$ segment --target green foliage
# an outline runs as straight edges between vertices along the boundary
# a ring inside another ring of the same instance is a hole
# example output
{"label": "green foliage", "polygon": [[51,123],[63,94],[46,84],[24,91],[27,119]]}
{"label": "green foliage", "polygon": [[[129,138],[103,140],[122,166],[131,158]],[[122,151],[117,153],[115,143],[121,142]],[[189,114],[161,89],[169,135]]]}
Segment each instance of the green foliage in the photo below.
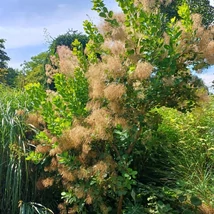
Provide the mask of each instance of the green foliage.
{"label": "green foliage", "polygon": [[[21,74],[20,73],[20,78],[23,78],[19,81],[23,81],[24,86],[28,84],[29,83],[35,83],[39,82],[41,85],[45,86],[46,84],[45,65],[47,62],[48,54],[47,52],[43,52],[35,56],[31,57],[31,60],[22,64],[22,71],[23,75]],[[22,86],[23,88],[23,85]]]}
{"label": "green foliage", "polygon": [[[201,14],[203,23],[207,28],[210,24],[212,24],[214,20],[213,15],[214,11],[214,7],[212,6],[211,5],[209,0],[199,0],[201,1],[195,0],[187,0],[186,2],[189,6],[191,9],[191,13],[196,13]],[[177,11],[177,7],[182,4],[183,0],[175,0],[177,1],[172,1],[170,4],[166,5],[162,4],[160,8],[163,13],[166,14],[168,19],[170,19],[174,17],[179,18],[179,15]]]}
{"label": "green foliage", "polygon": [[84,74],[81,69],[77,69],[74,74],[74,78],[67,78],[61,74],[55,74],[54,79],[57,93],[52,93],[51,100],[47,96],[41,85],[38,83],[26,85],[26,90],[31,100],[31,103],[34,109],[39,111],[47,124],[47,126],[51,133],[60,136],[63,130],[67,129],[72,123],[72,120],[74,116],[78,117],[84,115],[86,112],[85,106],[88,99],[88,85],[86,80]]}
{"label": "green foliage", "polygon": [[29,84],[25,87],[30,99],[32,107],[35,109],[38,109],[41,103],[43,103],[46,97],[46,93],[45,92],[40,84],[41,83],[31,83]]}
{"label": "green foliage", "polygon": [[[190,109],[195,103],[196,98],[194,94],[196,89],[190,85],[195,81],[188,67],[196,64],[196,58],[192,58],[191,49],[186,55],[183,50],[179,50],[179,46],[181,43],[182,31],[178,25],[176,25],[176,19],[172,18],[164,27],[166,20],[164,15],[160,13],[149,13],[145,11],[140,7],[137,9],[132,1],[126,2],[122,1],[118,1],[122,9],[126,16],[127,21],[125,21],[129,36],[132,36],[132,42],[136,44],[133,48],[133,44],[126,43],[127,53],[129,57],[139,56],[138,60],[142,61],[146,60],[156,67],[155,68],[149,82],[143,82],[145,98],[143,102],[146,102],[151,108],[157,105],[164,105],[170,107],[175,107],[179,108],[180,103],[186,103],[185,109]],[[182,21],[186,29],[190,34],[190,38],[194,39],[194,33],[189,31],[192,27],[192,21],[190,17],[190,10],[187,4],[185,4],[179,7],[179,12],[182,17]],[[164,41],[164,30],[170,39],[167,45]],[[135,35],[132,31],[132,28],[141,35],[140,37]],[[164,82],[168,79],[173,80],[169,85]],[[188,66],[184,63],[186,59],[188,62]],[[180,60],[185,56],[185,60]],[[194,41],[188,41],[190,44]],[[175,93],[177,98],[174,99]]]}
{"label": "green foliage", "polygon": [[5,77],[7,74],[7,63],[10,59],[7,55],[6,51],[5,53],[5,48],[4,44],[6,40],[2,39],[0,39],[0,83],[5,83]]}
{"label": "green foliage", "polygon": [[191,31],[193,22],[190,15],[191,15],[190,8],[188,4],[186,3],[184,3],[184,4],[178,7],[178,12],[179,16],[183,19],[181,21],[182,23],[185,27],[187,31]]}
{"label": "green foliage", "polygon": [[[173,180],[177,182],[177,186],[185,192],[189,194],[194,194],[207,203],[213,204],[213,201],[209,199],[213,193],[213,170],[211,166],[213,165],[213,156],[212,152],[213,144],[213,119],[214,114],[213,109],[213,102],[208,106],[194,109],[191,113],[189,112],[184,114],[174,109],[168,109],[164,107],[153,110],[153,112],[157,112],[161,117],[161,122],[158,126],[157,131],[152,131],[152,136],[147,143],[148,145],[147,149],[153,151],[152,155],[147,162],[149,163],[148,170],[151,165],[150,173],[158,167],[158,171],[159,176],[153,174],[147,174],[150,178],[152,180],[159,183],[164,182],[169,185],[173,185]],[[193,203],[192,199],[192,205],[198,205]],[[158,140],[158,144],[154,142]]]}
{"label": "green foliage", "polygon": [[29,177],[29,173],[31,169],[31,163],[26,163],[25,156],[27,151],[29,147],[25,134],[27,127],[24,121],[24,114],[19,114],[17,110],[20,109],[25,109],[28,105],[26,101],[27,97],[24,93],[18,92],[0,85],[0,91],[1,95],[0,104],[0,136],[1,140],[0,147],[0,187],[1,185],[0,194],[1,201],[0,204],[0,213],[10,213],[14,214],[18,212],[18,202],[20,199],[27,200],[33,196],[35,192],[33,191],[35,182],[33,177]]}
{"label": "green foliage", "polygon": [[[173,189],[166,186],[160,187],[156,186],[155,183],[143,184],[139,183],[137,187],[133,189],[131,193],[132,197],[129,201],[127,201],[124,213],[146,213],[150,214],[154,213],[163,214],[168,214],[191,213],[198,213],[198,209],[202,202],[198,197],[194,196],[188,197],[178,189]],[[193,206],[195,210],[193,212]]]}
{"label": "green foliage", "polygon": [[[33,209],[37,214],[39,209],[41,214],[44,209],[33,203],[27,203],[26,202],[32,201],[43,202],[47,205],[54,203],[54,197],[52,196],[48,198],[47,194],[44,193],[40,194],[36,188],[36,183],[40,173],[39,169],[36,169],[34,163],[26,160],[28,154],[33,158],[38,165],[38,158],[39,154],[31,154],[34,149],[35,145],[31,144],[29,135],[34,135],[34,128],[28,126],[25,121],[28,111],[32,110],[31,107],[31,102],[29,97],[26,93],[7,87],[4,85],[0,85],[0,91],[1,95],[0,102],[0,139],[1,137],[0,150],[0,189],[0,213],[7,213],[15,214],[20,213],[34,213],[30,207],[31,204],[35,205]],[[20,202],[22,199],[25,203],[21,205]],[[20,208],[17,206],[20,205]]]}
{"label": "green foliage", "polygon": [[[75,72],[74,76],[75,77],[66,79],[66,77],[61,74],[56,74],[54,78],[55,82],[55,85],[58,93],[62,98],[67,105],[71,114],[75,115],[73,116],[84,115],[85,113],[85,106],[88,100],[88,84],[83,72],[79,69],[78,68]],[[55,99],[54,103],[60,111],[64,105],[65,108],[65,103],[60,103],[60,99]]]}
{"label": "green foliage", "polygon": [[44,155],[40,153],[37,152],[37,153],[33,151],[31,151],[28,153],[28,157],[27,155],[26,160],[29,161],[29,160],[33,162],[34,164],[38,164],[44,159]]}
{"label": "green foliage", "polygon": [[7,55],[7,54],[4,49],[5,49],[5,48],[4,44],[6,40],[2,39],[0,39],[0,69],[4,69],[7,68],[7,61],[11,60],[10,59]]}
{"label": "green foliage", "polygon": [[57,50],[57,46],[61,46],[63,45],[68,47],[72,49],[73,49],[72,44],[76,39],[82,44],[83,50],[85,49],[86,45],[88,42],[88,38],[87,36],[83,34],[73,30],[69,30],[67,33],[60,35],[55,38],[54,38],[49,47],[50,52],[51,54],[55,54]]}
{"label": "green foliage", "polygon": [[81,42],[77,39],[75,39],[72,44],[73,48],[73,53],[79,60],[80,64],[80,68],[84,70],[84,71],[87,70],[88,66],[88,64],[86,56],[83,52],[83,46]]}
{"label": "green foliage", "polygon": [[87,20],[83,23],[83,24],[85,32],[87,33],[91,42],[86,45],[87,50],[87,54],[89,62],[94,63],[98,62],[97,54],[102,54],[101,49],[100,47],[102,43],[103,45],[104,40],[103,36],[100,34],[96,26],[92,23]]}
{"label": "green foliage", "polygon": [[93,10],[97,11],[100,17],[104,18],[106,22],[108,22],[113,25],[118,25],[118,23],[116,19],[112,19],[113,17],[113,13],[114,15],[113,11],[110,10],[109,12],[108,8],[105,5],[102,0],[93,0],[92,3],[93,1],[93,6],[92,10]]}
{"label": "green foliage", "polygon": [[7,72],[5,76],[5,84],[13,88],[17,86],[17,77],[19,73],[19,71],[15,69],[11,68],[9,68],[8,67]]}

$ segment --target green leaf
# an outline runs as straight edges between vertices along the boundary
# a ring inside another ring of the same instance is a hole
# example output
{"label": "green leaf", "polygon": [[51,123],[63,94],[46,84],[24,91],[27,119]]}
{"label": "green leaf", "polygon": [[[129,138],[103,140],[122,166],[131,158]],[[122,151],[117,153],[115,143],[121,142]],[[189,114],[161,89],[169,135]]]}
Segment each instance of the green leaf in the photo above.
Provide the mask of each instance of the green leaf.
{"label": "green leaf", "polygon": [[178,198],[179,201],[182,202],[186,201],[187,200],[187,196],[183,195],[180,195]]}
{"label": "green leaf", "polygon": [[113,17],[113,11],[109,11],[108,15],[110,19],[111,18]]}
{"label": "green leaf", "polygon": [[103,9],[104,13],[108,13],[108,9],[105,7],[103,7]]}
{"label": "green leaf", "polygon": [[106,18],[106,14],[103,12],[102,12],[98,14],[100,15],[98,16],[105,18]]}
{"label": "green leaf", "polygon": [[136,199],[136,194],[134,190],[132,189],[131,194],[131,196],[135,202]]}
{"label": "green leaf", "polygon": [[189,210],[184,210],[183,214],[193,214],[195,213]]}
{"label": "green leaf", "polygon": [[128,55],[131,55],[135,53],[135,51],[136,50],[132,49],[127,51]]}
{"label": "green leaf", "polygon": [[192,205],[197,206],[198,206],[202,205],[202,201],[197,197],[196,196],[192,196],[190,199]]}

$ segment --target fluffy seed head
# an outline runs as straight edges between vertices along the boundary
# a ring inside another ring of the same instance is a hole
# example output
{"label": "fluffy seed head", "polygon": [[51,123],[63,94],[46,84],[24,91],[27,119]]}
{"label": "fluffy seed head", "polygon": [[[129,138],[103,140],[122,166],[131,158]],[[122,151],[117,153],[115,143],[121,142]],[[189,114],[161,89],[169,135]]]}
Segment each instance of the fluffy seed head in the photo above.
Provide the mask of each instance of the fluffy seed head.
{"label": "fluffy seed head", "polygon": [[123,103],[119,101],[121,100],[112,100],[114,101],[110,101],[108,105],[109,109],[111,109],[112,112],[118,114],[123,114],[124,112],[124,108],[122,104]]}
{"label": "fluffy seed head", "polygon": [[71,182],[76,180],[76,175],[68,170],[66,167],[62,167],[58,169],[60,174],[61,174],[62,178],[67,181],[71,181]]}
{"label": "fluffy seed head", "polygon": [[93,174],[97,176],[100,181],[102,182],[102,181],[107,175],[108,171],[108,167],[106,163],[102,161],[100,161],[92,167]]}
{"label": "fluffy seed head", "polygon": [[135,1],[135,5],[142,5],[143,9],[148,12],[150,12],[155,8],[156,4],[156,0],[135,0],[134,3]]}
{"label": "fluffy seed head", "polygon": [[141,81],[148,78],[148,76],[149,78],[153,70],[153,66],[150,63],[146,62],[141,62],[139,63],[138,63],[136,68],[134,72],[131,74],[131,78],[134,79],[141,80]]}
{"label": "fluffy seed head", "polygon": [[116,40],[123,41],[127,38],[127,35],[125,31],[125,27],[123,26],[116,28],[113,29],[112,34],[113,35],[111,35],[113,40],[118,41]]}
{"label": "fluffy seed head", "polygon": [[55,156],[57,154],[61,154],[63,152],[60,147],[56,147],[56,148],[51,149],[49,153],[50,156]]}
{"label": "fluffy seed head", "polygon": [[172,3],[173,0],[160,0],[160,3],[166,6],[167,6]]}
{"label": "fluffy seed head", "polygon": [[124,42],[117,40],[119,41],[113,41],[110,39],[106,39],[103,44],[102,47],[105,50],[111,51],[109,52],[115,56],[120,56],[125,54],[125,44]]}
{"label": "fluffy seed head", "polygon": [[41,178],[39,178],[36,183],[36,187],[38,190],[42,190],[45,189],[45,188],[42,182],[43,179]]}
{"label": "fluffy seed head", "polygon": [[56,171],[57,170],[58,162],[54,156],[51,160],[51,164],[43,169],[45,170],[43,171],[49,172]]}
{"label": "fluffy seed head", "polygon": [[82,166],[80,166],[80,169],[79,167],[77,175],[79,179],[87,179],[91,177],[91,174],[89,169],[87,167],[87,169]]}
{"label": "fluffy seed head", "polygon": [[98,100],[94,101],[94,100],[90,101],[89,101],[86,106],[86,109],[89,110],[93,111],[97,109],[100,109],[102,105],[102,103]]}
{"label": "fluffy seed head", "polygon": [[94,137],[98,138],[99,139],[106,140],[110,138],[109,134],[107,130],[108,127],[109,129],[112,125],[112,121],[111,117],[109,113],[106,109],[102,108],[103,109],[98,109],[93,111],[91,115],[86,118],[86,122],[90,125],[91,125],[93,132]]}
{"label": "fluffy seed head", "polygon": [[121,117],[115,117],[114,122],[114,124],[115,128],[117,125],[121,125],[123,129],[128,129],[129,127],[126,119],[125,119]]}
{"label": "fluffy seed head", "polygon": [[40,129],[45,126],[45,122],[44,122],[42,117],[40,117],[42,116],[36,113],[32,113],[30,114],[29,114],[27,119],[26,122],[27,124],[31,124],[32,125],[38,129]]}
{"label": "fluffy seed head", "polygon": [[209,43],[213,40],[213,36],[209,30],[204,30],[199,43],[199,49],[200,51],[204,51],[207,47]]}
{"label": "fluffy seed head", "polygon": [[44,154],[49,152],[51,148],[51,146],[47,145],[42,145],[40,144],[36,146],[36,150],[35,151],[39,153],[43,153]]}
{"label": "fluffy seed head", "polygon": [[214,64],[214,41],[210,41],[208,45],[207,46],[207,47],[204,52],[204,56],[207,60],[208,63],[212,65]]}
{"label": "fluffy seed head", "polygon": [[46,188],[52,186],[54,182],[54,178],[49,177],[45,179],[44,179],[41,181],[44,187]]}
{"label": "fluffy seed head", "polygon": [[84,154],[88,154],[91,149],[91,146],[89,144],[85,143],[82,145],[82,151]]}
{"label": "fluffy seed head", "polygon": [[106,56],[108,57],[104,57],[103,60],[104,62],[105,60],[106,64],[105,70],[104,70],[109,78],[114,78],[114,79],[122,77],[125,75],[125,70],[123,66],[119,57],[120,56]]}
{"label": "fluffy seed head", "polygon": [[126,33],[124,24],[123,24],[125,20],[125,17],[123,13],[118,13],[113,15],[113,18],[116,19],[119,24],[120,25],[116,27],[112,27],[112,25],[110,23],[106,22],[104,22],[98,27],[101,33],[102,34],[107,38],[111,38],[111,40],[115,41],[119,40],[120,41],[124,41],[126,39],[127,35]]}
{"label": "fluffy seed head", "polygon": [[89,205],[92,204],[93,200],[93,199],[90,193],[87,193],[87,196],[85,200],[87,202],[85,203]]}
{"label": "fluffy seed head", "polygon": [[104,95],[103,91],[104,93],[105,84],[103,82],[97,81],[94,80],[90,86],[90,92],[89,94],[90,98],[94,99],[98,99],[103,97]]}
{"label": "fluffy seed head", "polygon": [[85,193],[84,189],[80,186],[81,187],[78,187],[74,188],[74,193],[78,199],[84,198],[86,194]]}
{"label": "fluffy seed head", "polygon": [[77,66],[78,68],[78,60],[77,58],[67,46],[59,46],[57,47],[57,51],[59,58],[59,65],[60,69],[59,72],[66,75],[66,76],[71,77],[73,76],[74,71]]}
{"label": "fluffy seed head", "polygon": [[59,139],[58,141],[59,143],[59,147],[64,151],[70,149],[79,149],[82,144],[82,143],[86,141],[86,142],[90,141],[90,139],[88,129],[82,126],[77,126],[69,130],[65,131]]}
{"label": "fluffy seed head", "polygon": [[86,76],[88,79],[89,83],[89,87],[90,91],[89,96],[93,99],[95,99],[103,97],[103,95],[104,83],[106,79],[106,75],[104,71],[106,70],[106,65],[104,63],[100,63],[96,65],[91,65],[89,68],[88,73],[87,71]]}
{"label": "fluffy seed head", "polygon": [[196,13],[197,14],[192,14],[191,16],[193,23],[193,29],[196,30],[200,27],[202,23],[202,19],[201,15]]}
{"label": "fluffy seed head", "polygon": [[108,85],[104,90],[104,95],[108,100],[112,101],[116,100],[121,99],[122,95],[124,94],[126,90],[125,91],[125,86],[122,84],[120,84],[112,83]]}

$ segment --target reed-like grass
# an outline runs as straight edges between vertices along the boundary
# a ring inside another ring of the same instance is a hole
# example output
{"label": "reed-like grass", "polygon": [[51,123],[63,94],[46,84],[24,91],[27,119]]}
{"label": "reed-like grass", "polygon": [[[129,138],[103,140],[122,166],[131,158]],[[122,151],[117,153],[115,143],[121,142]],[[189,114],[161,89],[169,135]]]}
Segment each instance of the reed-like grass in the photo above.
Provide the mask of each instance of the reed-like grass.
{"label": "reed-like grass", "polygon": [[182,113],[176,110],[163,107],[157,110],[163,119],[158,126],[157,132],[153,132],[153,146],[156,142],[156,147],[154,146],[151,151],[152,157],[148,163],[151,167],[146,170],[154,173],[150,175],[150,179],[152,179],[156,182],[160,181],[170,185],[188,195],[194,195],[200,198],[204,203],[210,207],[214,207],[214,202],[213,198],[214,192],[214,146],[214,97],[210,96],[210,102],[203,106],[193,109],[192,112]]}
{"label": "reed-like grass", "polygon": [[33,183],[29,175],[30,167],[29,163],[25,159],[26,150],[27,144],[27,140],[25,136],[26,126],[24,122],[24,116],[17,113],[19,109],[27,109],[27,104],[25,94],[22,92],[17,92],[0,85],[0,91],[1,95],[0,102],[0,213],[7,213],[14,214],[18,213],[18,204],[20,200],[27,201],[33,198],[33,194],[32,187]]}
{"label": "reed-like grass", "polygon": [[38,203],[28,202],[30,203],[20,203],[20,210],[19,214],[54,214],[51,210]]}

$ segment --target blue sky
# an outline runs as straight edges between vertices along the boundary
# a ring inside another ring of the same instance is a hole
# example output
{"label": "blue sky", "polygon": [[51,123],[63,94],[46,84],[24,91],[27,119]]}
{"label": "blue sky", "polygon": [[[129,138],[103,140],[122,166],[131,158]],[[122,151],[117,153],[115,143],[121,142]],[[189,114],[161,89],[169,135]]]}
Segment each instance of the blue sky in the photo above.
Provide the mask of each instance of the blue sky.
{"label": "blue sky", "polygon": [[[29,61],[32,55],[36,55],[41,52],[47,50],[47,44],[44,30],[47,29],[47,31],[53,38],[60,34],[66,33],[68,29],[77,30],[83,32],[82,22],[90,17],[95,23],[100,21],[95,12],[91,11],[92,4],[90,0],[7,0],[1,2],[0,9],[0,38],[6,39],[5,48],[6,46],[6,51],[11,59],[8,66],[18,68],[24,60]],[[118,7],[114,0],[104,0],[111,9]]]}
{"label": "blue sky", "polygon": [[[43,51],[47,50],[47,44],[44,30],[47,29],[47,31],[52,37],[56,37],[57,35],[65,33],[69,28],[83,32],[82,24],[84,20],[89,18],[96,23],[99,22],[99,18],[95,12],[91,11],[92,4],[90,0],[6,0],[1,2],[0,9],[0,38],[3,38],[7,40],[5,44],[8,55],[11,59],[9,66],[16,68],[20,68],[20,64],[24,63],[24,60],[28,61],[33,56],[38,54]],[[200,75],[209,86],[214,79],[214,66],[205,71]],[[105,0],[105,3],[112,9],[118,10],[116,2],[113,0]],[[211,4],[214,4],[214,0],[211,0]]]}

